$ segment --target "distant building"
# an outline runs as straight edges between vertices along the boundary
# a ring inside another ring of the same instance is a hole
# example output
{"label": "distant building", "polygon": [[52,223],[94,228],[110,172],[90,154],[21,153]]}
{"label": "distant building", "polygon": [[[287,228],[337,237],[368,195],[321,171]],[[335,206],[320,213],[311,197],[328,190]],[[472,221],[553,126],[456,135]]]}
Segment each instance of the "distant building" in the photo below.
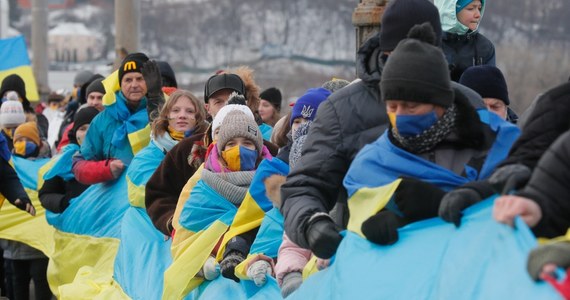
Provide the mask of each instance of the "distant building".
{"label": "distant building", "polygon": [[[61,9],[70,8],[75,4],[75,0],[47,0],[49,9]],[[31,4],[32,0],[18,0],[18,4],[20,8],[27,9],[31,9],[32,5]]]}
{"label": "distant building", "polygon": [[48,31],[49,55],[50,62],[83,62],[90,61],[100,58],[103,48],[103,43],[100,35],[86,28],[86,26],[82,23],[62,23]]}

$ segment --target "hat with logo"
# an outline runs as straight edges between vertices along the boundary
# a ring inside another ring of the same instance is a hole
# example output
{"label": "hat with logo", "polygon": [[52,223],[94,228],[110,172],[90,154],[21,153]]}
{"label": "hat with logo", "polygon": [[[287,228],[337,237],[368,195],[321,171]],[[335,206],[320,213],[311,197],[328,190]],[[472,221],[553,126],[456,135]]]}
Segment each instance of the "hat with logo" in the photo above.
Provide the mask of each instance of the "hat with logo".
{"label": "hat with logo", "polygon": [[311,88],[303,95],[296,101],[293,107],[290,122],[291,126],[296,118],[303,118],[308,120],[313,121],[316,115],[318,106],[327,99],[327,98],[331,93],[330,91],[324,88]]}
{"label": "hat with logo", "polygon": [[150,59],[143,53],[131,53],[126,56],[123,60],[119,68],[118,72],[119,80],[119,84],[120,84],[124,75],[128,73],[135,72],[141,73],[143,64]]}
{"label": "hat with logo", "polygon": [[232,139],[238,137],[246,138],[254,142],[257,152],[262,154],[263,140],[262,133],[254,119],[250,116],[241,111],[235,110],[229,112],[223,120],[219,130],[217,143],[220,156],[226,144]]}

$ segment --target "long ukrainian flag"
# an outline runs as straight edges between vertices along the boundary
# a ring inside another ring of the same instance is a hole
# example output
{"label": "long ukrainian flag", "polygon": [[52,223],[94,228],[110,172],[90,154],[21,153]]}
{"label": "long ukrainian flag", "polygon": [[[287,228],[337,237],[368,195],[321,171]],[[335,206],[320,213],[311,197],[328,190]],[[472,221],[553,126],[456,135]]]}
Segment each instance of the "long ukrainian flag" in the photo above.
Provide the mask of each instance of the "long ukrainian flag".
{"label": "long ukrainian flag", "polygon": [[28,55],[27,49],[24,37],[22,35],[5,39],[0,39],[0,81],[4,80],[4,78],[12,74],[17,74],[24,80],[26,87],[26,95],[29,101],[38,101],[39,97],[36,82]]}

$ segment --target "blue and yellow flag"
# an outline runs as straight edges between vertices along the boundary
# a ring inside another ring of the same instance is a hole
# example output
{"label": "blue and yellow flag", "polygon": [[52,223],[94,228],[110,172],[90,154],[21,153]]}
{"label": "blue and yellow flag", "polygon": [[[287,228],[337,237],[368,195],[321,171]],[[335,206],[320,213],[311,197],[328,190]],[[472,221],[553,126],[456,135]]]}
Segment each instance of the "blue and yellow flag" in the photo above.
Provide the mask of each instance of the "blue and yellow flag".
{"label": "blue and yellow flag", "polygon": [[6,77],[13,74],[19,75],[25,83],[26,89],[26,96],[29,101],[38,101],[39,99],[38,90],[28,54],[25,40],[23,36],[14,37],[5,39],[0,39],[0,82]]}

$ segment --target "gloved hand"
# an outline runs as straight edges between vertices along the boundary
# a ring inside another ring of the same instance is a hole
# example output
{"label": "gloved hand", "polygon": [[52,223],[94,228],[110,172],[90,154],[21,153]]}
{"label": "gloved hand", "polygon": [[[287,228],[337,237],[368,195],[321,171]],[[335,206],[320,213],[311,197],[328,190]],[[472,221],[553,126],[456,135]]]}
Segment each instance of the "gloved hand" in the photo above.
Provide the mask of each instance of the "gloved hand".
{"label": "gloved hand", "polygon": [[249,266],[247,272],[247,276],[252,279],[257,287],[261,287],[266,283],[267,279],[267,275],[271,276],[272,272],[272,268],[270,263],[264,260],[258,260]]}
{"label": "gloved hand", "polygon": [[31,202],[29,198],[25,197],[21,197],[23,198],[16,199],[12,204],[21,210],[25,211],[31,215],[34,216],[36,215],[36,211],[35,208]]}
{"label": "gloved hand", "polygon": [[456,227],[460,227],[461,219],[463,215],[462,211],[468,207],[472,205],[481,201],[482,197],[474,190],[470,188],[461,188],[451,191],[444,196],[441,202],[439,209],[439,216],[445,221],[454,223]]}
{"label": "gloved hand", "polygon": [[488,182],[492,185],[496,192],[502,195],[508,194],[511,190],[517,190],[525,186],[529,180],[532,174],[530,168],[525,165],[521,164],[514,164],[501,167],[496,170],[488,180]]}
{"label": "gloved hand", "polygon": [[409,223],[403,218],[388,210],[383,210],[364,221],[361,227],[362,232],[368,240],[374,243],[382,245],[391,245],[398,241],[398,228]]}
{"label": "gloved hand", "polygon": [[302,274],[301,272],[291,272],[286,274],[283,278],[281,288],[281,293],[283,298],[287,297],[296,290],[300,287],[303,281]]}
{"label": "gloved hand", "polygon": [[325,213],[316,213],[309,219],[305,233],[305,237],[309,245],[310,249],[318,258],[327,259],[333,256],[342,240],[342,236],[340,235],[338,226],[333,221],[329,215]]}
{"label": "gloved hand", "polygon": [[222,276],[226,278],[231,279],[237,282],[240,282],[240,280],[235,274],[235,267],[239,264],[245,260],[245,255],[238,251],[230,251],[222,260],[220,263],[220,268]]}
{"label": "gloved hand", "polygon": [[566,268],[570,267],[570,242],[565,241],[563,242],[557,242],[550,244],[543,245],[531,251],[528,258],[527,267],[528,272],[533,279],[536,280],[540,279],[540,276],[543,271],[543,267],[548,264],[553,264],[559,267]]}
{"label": "gloved hand", "polygon": [[162,79],[160,71],[157,63],[153,60],[149,60],[143,64],[142,70],[142,74],[145,80],[147,88],[147,94],[152,97],[162,95]]}
{"label": "gloved hand", "polygon": [[205,279],[210,281],[216,279],[220,274],[220,267],[218,263],[216,261],[214,257],[210,256],[206,261],[199,274],[201,276]]}
{"label": "gloved hand", "polygon": [[414,178],[404,177],[396,190],[394,194],[394,199],[399,209],[408,220],[412,221],[416,221],[431,218],[437,216],[441,200],[445,193],[443,190],[429,183]]}
{"label": "gloved hand", "polygon": [[120,160],[118,159],[114,159],[108,164],[110,165],[110,169],[114,179],[118,178],[121,174],[123,171],[125,167],[124,163]]}

